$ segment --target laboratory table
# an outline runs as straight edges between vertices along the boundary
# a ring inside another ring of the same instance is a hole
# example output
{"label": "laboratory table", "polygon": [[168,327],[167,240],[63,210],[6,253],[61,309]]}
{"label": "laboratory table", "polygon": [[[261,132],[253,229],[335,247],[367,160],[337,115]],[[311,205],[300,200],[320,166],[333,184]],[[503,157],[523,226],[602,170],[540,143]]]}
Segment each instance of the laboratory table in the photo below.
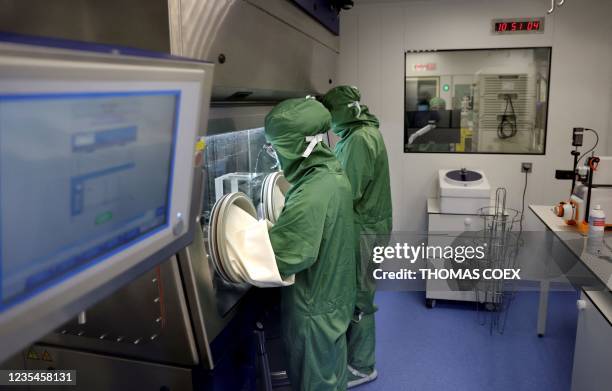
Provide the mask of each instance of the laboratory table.
{"label": "laboratory table", "polygon": [[[552,254],[552,247],[555,240],[564,245],[569,251],[591,274],[594,278],[590,281],[594,286],[589,286],[590,290],[607,290],[609,295],[612,290],[612,250],[606,246],[602,246],[602,252],[588,251],[588,239],[586,235],[580,232],[573,226],[568,225],[559,217],[555,215],[551,206],[534,205],[530,205],[529,208],[535,215],[542,222],[546,228],[546,244],[550,249],[548,254]],[[538,316],[538,324],[537,328],[539,337],[545,334],[548,303],[548,295],[550,288],[550,280],[544,278],[540,283],[540,298]],[[612,243],[612,234],[606,233],[603,243]]]}
{"label": "laboratory table", "polygon": [[[530,205],[530,209],[546,227],[546,243],[550,260],[556,261],[553,252],[554,242],[559,242],[591,277],[576,283],[568,276],[563,276],[575,286],[581,288],[581,298],[576,302],[579,310],[572,375],[571,391],[596,391],[607,389],[612,382],[612,372],[609,367],[612,360],[612,233],[605,232],[604,238],[590,238],[585,234],[578,231],[575,227],[567,225],[564,221],[553,213],[551,206],[542,206]],[[550,284],[555,278],[540,279],[540,299],[538,313],[538,335],[543,336],[545,332]]]}

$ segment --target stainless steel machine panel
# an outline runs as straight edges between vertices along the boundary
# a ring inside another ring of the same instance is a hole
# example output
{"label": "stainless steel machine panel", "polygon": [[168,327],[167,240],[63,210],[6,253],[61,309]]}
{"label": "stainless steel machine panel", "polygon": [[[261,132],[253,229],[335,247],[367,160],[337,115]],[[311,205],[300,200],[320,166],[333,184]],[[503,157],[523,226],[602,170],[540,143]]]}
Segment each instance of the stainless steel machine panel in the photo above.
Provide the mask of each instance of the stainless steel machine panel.
{"label": "stainless steel machine panel", "polygon": [[172,52],[180,55],[217,62],[213,94],[214,100],[251,99],[272,99],[295,95],[305,95],[309,93],[326,91],[336,79],[337,38],[327,32],[318,32],[314,38],[315,30],[299,26],[309,34],[287,23],[284,19],[298,19],[285,7],[294,11],[295,6],[285,1],[269,1],[252,3],[248,1],[234,0],[203,1],[199,0],[180,0],[180,15],[174,15],[178,25],[171,28],[174,33],[180,29],[180,39],[173,39]]}
{"label": "stainless steel machine panel", "polygon": [[[172,390],[189,391],[193,389],[191,369],[159,364],[146,363],[138,361],[55,347],[42,344],[37,344],[23,351],[23,368],[27,370],[46,370],[50,368],[65,369],[69,368],[76,370],[77,386],[48,386],[42,387],[48,391],[110,391],[159,390]],[[30,390],[26,387],[19,386],[16,390]],[[33,391],[41,387],[31,387]]]}
{"label": "stainless steel machine panel", "polygon": [[[183,291],[176,257],[172,257],[107,298],[85,311],[84,315],[62,326],[42,340],[43,343],[107,354],[115,354],[125,357],[130,357],[152,362],[169,363],[180,365],[198,365],[198,358],[186,303]],[[85,324],[79,324],[83,319]]]}
{"label": "stainless steel machine panel", "polygon": [[132,47],[169,53],[170,48],[168,19],[169,15],[167,0],[132,0],[128,1],[114,0],[101,1],[97,0],[54,0],[50,2],[46,0],[0,0],[0,31],[48,37],[68,39]]}

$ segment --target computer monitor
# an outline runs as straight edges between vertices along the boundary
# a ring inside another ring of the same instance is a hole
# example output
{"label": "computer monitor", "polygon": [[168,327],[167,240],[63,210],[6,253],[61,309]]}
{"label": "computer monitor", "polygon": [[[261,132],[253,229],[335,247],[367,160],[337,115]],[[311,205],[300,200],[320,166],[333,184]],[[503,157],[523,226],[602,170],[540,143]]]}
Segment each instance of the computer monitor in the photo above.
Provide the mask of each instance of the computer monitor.
{"label": "computer monitor", "polygon": [[0,360],[38,338],[187,245],[193,237],[195,224],[193,207],[200,201],[193,183],[197,176],[196,144],[207,118],[213,65],[199,62],[134,57],[37,47],[4,43],[0,45],[0,347]]}

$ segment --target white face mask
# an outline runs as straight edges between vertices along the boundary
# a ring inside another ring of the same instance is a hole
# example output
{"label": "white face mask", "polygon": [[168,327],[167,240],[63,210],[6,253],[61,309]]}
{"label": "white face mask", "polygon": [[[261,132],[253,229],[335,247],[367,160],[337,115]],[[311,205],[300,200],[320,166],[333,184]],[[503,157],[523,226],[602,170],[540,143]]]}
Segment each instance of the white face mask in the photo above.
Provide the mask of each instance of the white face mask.
{"label": "white face mask", "polygon": [[302,157],[308,158],[318,143],[322,142],[323,140],[323,134],[318,134],[314,136],[307,136],[305,139],[309,144],[306,149],[302,155]]}

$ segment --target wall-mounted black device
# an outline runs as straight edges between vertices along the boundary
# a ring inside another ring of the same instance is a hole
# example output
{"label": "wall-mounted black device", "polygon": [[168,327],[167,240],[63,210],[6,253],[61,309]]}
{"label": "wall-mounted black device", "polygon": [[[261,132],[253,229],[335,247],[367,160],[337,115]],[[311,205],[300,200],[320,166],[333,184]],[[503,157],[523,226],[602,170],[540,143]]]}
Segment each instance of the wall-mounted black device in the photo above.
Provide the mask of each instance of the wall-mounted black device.
{"label": "wall-mounted black device", "polygon": [[581,147],[583,144],[583,140],[584,128],[573,128],[572,139],[572,146],[577,147]]}

